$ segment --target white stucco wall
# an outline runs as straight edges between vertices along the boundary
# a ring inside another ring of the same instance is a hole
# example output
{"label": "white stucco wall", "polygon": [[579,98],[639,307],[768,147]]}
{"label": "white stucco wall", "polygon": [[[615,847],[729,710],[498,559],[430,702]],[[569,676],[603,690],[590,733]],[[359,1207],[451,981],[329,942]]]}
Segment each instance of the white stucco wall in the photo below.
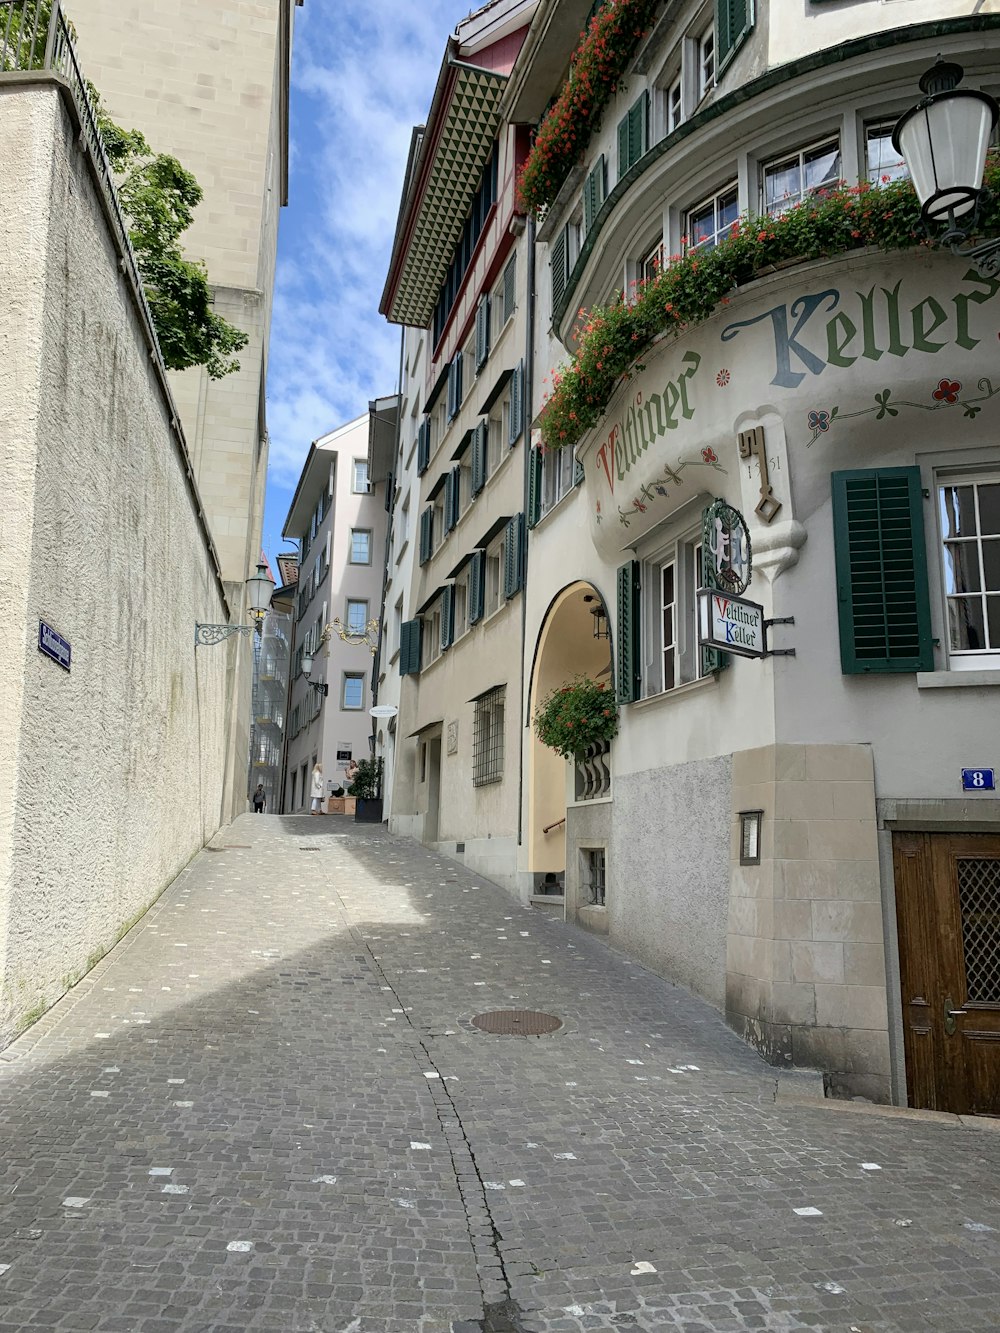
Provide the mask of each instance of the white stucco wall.
{"label": "white stucco wall", "polygon": [[[223,721],[228,658],[250,648],[242,639],[194,651],[194,622],[226,622],[228,616],[179,440],[130,294],[117,266],[118,256],[60,89],[53,83],[0,89],[0,156],[6,167],[0,205],[0,455],[6,491],[0,526],[9,627],[0,651],[0,1047],[50,1005],[112,945],[219,825],[223,785]],[[37,651],[38,620],[49,623],[73,645],[69,674]]]}

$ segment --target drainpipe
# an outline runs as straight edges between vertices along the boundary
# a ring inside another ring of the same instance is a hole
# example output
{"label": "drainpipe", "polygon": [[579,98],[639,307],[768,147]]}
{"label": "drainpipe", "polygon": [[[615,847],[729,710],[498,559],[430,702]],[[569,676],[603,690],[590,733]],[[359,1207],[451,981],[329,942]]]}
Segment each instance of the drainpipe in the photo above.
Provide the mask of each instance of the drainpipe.
{"label": "drainpipe", "polygon": [[[533,361],[535,330],[535,237],[536,231],[534,218],[529,213],[526,232],[526,336],[523,393],[525,407],[523,477],[523,511],[527,519],[531,460],[530,443],[531,437],[530,420],[530,406],[533,400]],[[520,710],[525,715],[525,658],[527,623],[528,549],[528,530],[525,522],[524,585],[522,590],[521,619]],[[517,845],[522,846],[523,832],[524,759],[522,743],[521,760],[519,767],[518,827]]]}
{"label": "drainpipe", "polygon": [[[378,688],[383,645],[381,627],[385,620],[386,600],[393,524],[394,496],[388,510],[384,554],[382,587],[379,614],[379,631],[373,664],[371,685],[372,689],[372,707],[378,704]],[[402,383],[404,363],[406,325],[401,326],[399,364],[396,388],[398,399],[392,474],[394,491],[398,489],[397,472],[402,423]],[[374,759],[377,742],[378,718],[372,718],[371,753]]]}

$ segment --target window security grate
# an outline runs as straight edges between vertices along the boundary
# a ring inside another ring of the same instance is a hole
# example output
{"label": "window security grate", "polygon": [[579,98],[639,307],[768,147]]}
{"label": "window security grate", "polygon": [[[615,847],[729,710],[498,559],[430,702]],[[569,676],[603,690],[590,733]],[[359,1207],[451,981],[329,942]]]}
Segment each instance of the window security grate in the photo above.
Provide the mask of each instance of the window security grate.
{"label": "window security grate", "polygon": [[505,686],[497,686],[475,701],[473,745],[473,785],[478,787],[502,780],[504,763],[504,730]]}
{"label": "window security grate", "polygon": [[983,1003],[1000,1003],[1000,859],[959,858],[957,862],[958,882],[966,971],[968,1001]]}
{"label": "window security grate", "polygon": [[606,850],[602,848],[581,848],[584,887],[588,895],[588,905],[605,906],[606,880]]}

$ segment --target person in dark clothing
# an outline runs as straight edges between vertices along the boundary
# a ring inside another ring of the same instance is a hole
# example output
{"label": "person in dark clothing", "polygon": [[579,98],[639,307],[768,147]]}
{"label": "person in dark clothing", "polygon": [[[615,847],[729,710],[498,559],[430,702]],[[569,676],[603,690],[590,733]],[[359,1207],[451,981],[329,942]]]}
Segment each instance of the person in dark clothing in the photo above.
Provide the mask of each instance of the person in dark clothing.
{"label": "person in dark clothing", "polygon": [[252,798],[253,809],[255,813],[261,814],[264,812],[266,801],[265,790],[261,782],[254,791]]}

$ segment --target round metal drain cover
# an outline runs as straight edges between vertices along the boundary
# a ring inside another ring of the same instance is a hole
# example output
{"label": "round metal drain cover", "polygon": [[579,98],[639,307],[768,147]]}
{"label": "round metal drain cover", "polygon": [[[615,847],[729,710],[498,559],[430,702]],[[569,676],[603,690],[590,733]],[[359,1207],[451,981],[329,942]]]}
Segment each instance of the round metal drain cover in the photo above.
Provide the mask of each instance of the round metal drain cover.
{"label": "round metal drain cover", "polygon": [[481,1030],[494,1034],[527,1036],[551,1033],[562,1027],[562,1021],[556,1016],[545,1012],[521,1010],[502,1010],[489,1012],[475,1016],[471,1021],[473,1025]]}

